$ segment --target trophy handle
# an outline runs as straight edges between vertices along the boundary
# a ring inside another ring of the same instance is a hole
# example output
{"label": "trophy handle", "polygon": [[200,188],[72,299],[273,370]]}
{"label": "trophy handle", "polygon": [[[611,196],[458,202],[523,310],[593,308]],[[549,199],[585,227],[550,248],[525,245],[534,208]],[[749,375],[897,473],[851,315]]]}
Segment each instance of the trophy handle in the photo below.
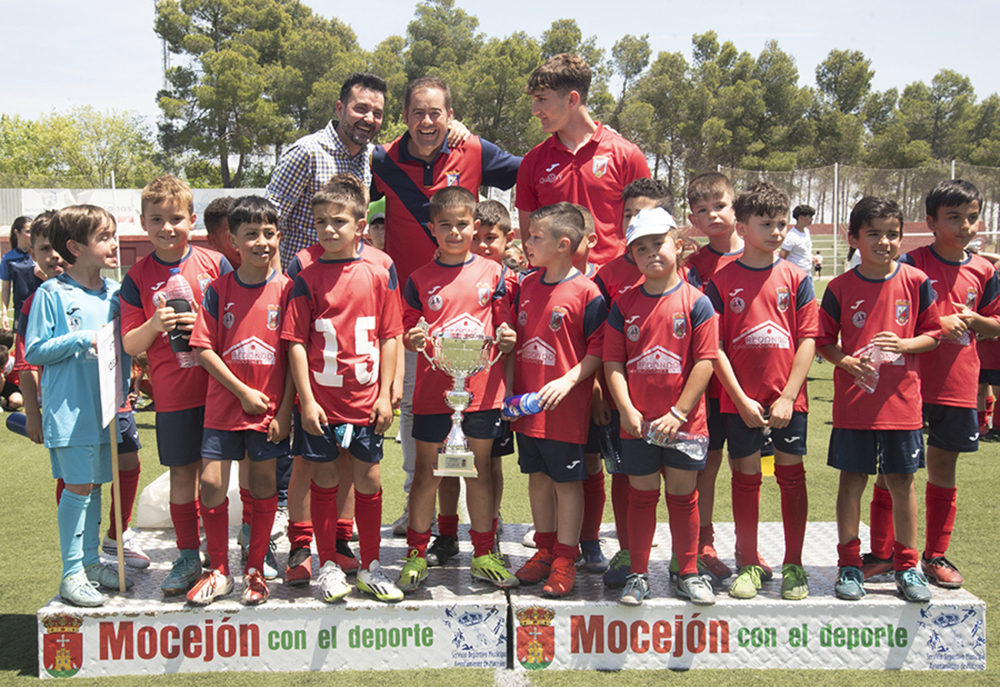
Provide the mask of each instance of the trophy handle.
{"label": "trophy handle", "polygon": [[425,343],[423,347],[418,350],[420,351],[431,365],[432,369],[437,369],[434,359],[427,354],[427,348],[429,343],[433,348],[433,344],[429,335],[429,325],[425,320],[421,319],[415,326],[422,329],[425,335]]}
{"label": "trophy handle", "polygon": [[496,352],[492,357],[484,369],[488,370],[501,358],[503,354],[499,352],[498,344],[501,330],[508,327],[507,323],[502,323],[496,327],[491,343]]}

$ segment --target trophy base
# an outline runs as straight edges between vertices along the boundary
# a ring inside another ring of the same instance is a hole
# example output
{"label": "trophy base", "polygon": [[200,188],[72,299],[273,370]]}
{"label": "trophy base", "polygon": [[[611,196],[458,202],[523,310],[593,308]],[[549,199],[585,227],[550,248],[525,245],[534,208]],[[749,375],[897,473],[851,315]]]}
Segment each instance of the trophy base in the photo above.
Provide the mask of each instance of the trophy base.
{"label": "trophy base", "polygon": [[478,474],[474,460],[474,454],[471,452],[455,453],[447,453],[442,450],[438,455],[438,463],[433,476],[442,477],[460,477],[475,478]]}

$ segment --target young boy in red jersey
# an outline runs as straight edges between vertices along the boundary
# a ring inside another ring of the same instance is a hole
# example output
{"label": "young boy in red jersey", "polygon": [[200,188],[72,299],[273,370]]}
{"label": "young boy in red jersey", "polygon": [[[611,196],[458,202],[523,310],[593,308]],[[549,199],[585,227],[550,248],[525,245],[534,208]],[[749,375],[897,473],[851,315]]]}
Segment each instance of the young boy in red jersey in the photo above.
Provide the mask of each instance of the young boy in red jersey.
{"label": "young boy in red jersey", "polygon": [[924,464],[920,391],[922,367],[914,356],[935,349],[939,333],[938,312],[931,282],[924,273],[895,259],[902,239],[903,214],[894,201],[866,196],[853,207],[848,228],[850,245],[862,256],[860,266],[832,280],[824,293],[819,316],[818,354],[838,367],[834,374],[833,425],[827,463],[841,471],[837,501],[838,550],[838,577],[834,590],[839,599],[857,600],[866,596],[859,539],[860,505],[869,474],[882,474],[891,496],[894,531],[893,557],[897,587],[907,601],[922,602],[931,599],[926,580],[917,566],[917,510],[913,474]]}
{"label": "young boy in red jersey", "polygon": [[[462,337],[498,334],[498,353],[505,354],[514,348],[514,330],[507,324],[512,320],[502,266],[472,254],[472,244],[478,223],[475,219],[476,197],[462,186],[442,188],[431,197],[429,227],[439,246],[440,258],[414,271],[404,288],[404,344],[408,350],[420,351],[429,343],[428,336],[447,335]],[[496,526],[491,474],[490,454],[501,427],[500,407],[506,391],[503,366],[496,365],[469,378],[466,385],[472,396],[462,424],[478,473],[475,478],[466,477],[467,503],[471,522],[470,537],[473,545],[472,576],[504,588],[516,586],[519,581],[507,571],[500,557],[493,554]],[[416,466],[409,496],[408,556],[396,584],[405,592],[415,591],[427,574],[426,554],[435,497],[441,478],[434,475],[439,449],[451,430],[451,411],[444,401],[445,391],[454,385],[451,376],[434,369],[422,355],[418,362],[413,400],[413,434],[417,449]]]}
{"label": "young boy in red jersey", "polygon": [[[318,580],[322,600],[332,603],[351,591],[337,559],[338,497],[342,458],[348,454],[354,459],[343,469],[352,471],[361,559],[357,580],[358,589],[382,601],[399,601],[403,596],[380,565],[382,498],[380,472],[384,431],[393,423],[390,389],[396,366],[396,339],[402,329],[394,281],[388,270],[360,258],[356,250],[366,222],[367,192],[353,175],[337,175],[313,196],[313,209],[319,240],[324,249],[323,257],[297,274],[281,336],[290,342],[289,361],[300,401],[301,459],[311,462],[310,508],[321,568]],[[308,554],[302,564],[308,566]]]}
{"label": "young boy in red jersey", "polygon": [[234,269],[239,267],[241,258],[239,250],[230,239],[232,235],[231,229],[228,223],[228,212],[237,199],[230,196],[223,196],[212,200],[204,209],[202,218],[207,232],[207,241],[210,247],[225,256]]}
{"label": "young boy in red jersey", "polygon": [[294,391],[280,334],[281,317],[292,283],[270,265],[279,251],[278,210],[266,199],[246,195],[234,203],[228,214],[228,225],[235,230],[231,243],[239,251],[240,267],[216,280],[207,288],[190,341],[203,367],[211,374],[207,395],[202,451],[205,463],[200,478],[202,512],[211,566],[188,593],[188,602],[205,606],[233,589],[228,562],[228,486],[231,461],[249,457],[250,534],[241,601],[249,606],[265,602],[270,593],[262,571],[277,505],[276,458],[287,455]]}
{"label": "young boy in red jersey", "polygon": [[185,594],[201,576],[199,518],[197,499],[198,480],[202,465],[201,452],[208,374],[201,366],[182,367],[170,346],[167,333],[177,329],[189,338],[197,312],[176,312],[165,303],[164,290],[172,268],[176,268],[190,285],[196,310],[204,291],[214,279],[232,270],[229,262],[220,254],[188,244],[195,221],[192,192],[185,182],[169,175],[154,179],[142,191],[141,223],[155,250],[137,262],[124,278],[121,291],[122,341],[125,352],[133,356],[147,351],[152,385],[156,388],[156,436],[160,463],[170,468],[170,509],[179,555],[161,586],[165,595]]}
{"label": "young boy in red jersey", "polygon": [[735,261],[716,271],[705,290],[719,316],[720,353],[715,368],[725,392],[719,401],[729,446],[733,510],[740,570],[728,591],[735,598],[754,598],[761,584],[762,570],[757,554],[757,535],[762,477],[760,457],[767,427],[775,444],[775,475],[780,490],[785,541],[785,556],[782,571],[782,599],[801,600],[808,596],[807,574],[802,566],[802,551],[808,513],[803,456],[806,451],[808,401],[805,380],[815,353],[815,338],[818,332],[817,305],[810,276],[788,261],[776,258],[788,228],[789,198],[772,184],[763,181],[748,188],[734,203],[737,231],[744,241],[744,251]]}
{"label": "young boy in red jersey", "polygon": [[[972,183],[960,180],[945,180],[934,186],[925,198],[926,221],[935,238],[931,245],[918,248],[900,258],[900,262],[914,266],[927,274],[935,288],[941,320],[941,345],[921,359],[921,386],[924,418],[929,428],[927,443],[927,482],[925,495],[926,539],[920,566],[928,579],[943,588],[959,588],[963,582],[963,576],[946,557],[956,516],[956,469],[959,452],[977,452],[979,435],[976,411],[976,393],[980,367],[977,351],[977,335],[992,337],[1000,335],[1000,282],[991,261],[964,250],[977,233],[982,201],[979,191]],[[892,540],[891,500],[880,478],[876,483],[871,509],[872,554],[864,571],[867,576],[887,571],[892,564]]]}
{"label": "young boy in red jersey", "polygon": [[1000,438],[1000,425],[996,423],[994,415],[996,396],[1000,388],[1000,339],[994,338],[977,340],[977,351],[980,362],[979,387],[977,399],[977,416],[979,427],[980,441],[995,442]]}
{"label": "young boy in red jersey", "polygon": [[[697,176],[688,184],[687,193],[689,211],[688,220],[693,227],[708,238],[708,244],[686,259],[687,277],[690,283],[703,288],[718,270],[737,259],[743,252],[744,242],[735,229],[736,218],[732,207],[736,196],[732,185],[726,176],[717,172],[708,172]],[[700,528],[699,541],[699,557],[717,585],[732,575],[732,571],[720,558],[714,546],[713,514],[717,476],[722,463],[723,451],[727,437],[720,409],[721,385],[714,375],[707,389],[708,426],[710,439],[705,467],[699,474],[698,480]],[[771,578],[772,570],[758,555],[765,582]],[[739,568],[742,561],[736,560],[736,564]]]}
{"label": "young boy in red jersey", "polygon": [[[601,364],[602,340],[600,331],[608,312],[598,287],[573,267],[573,256],[584,237],[584,220],[579,210],[564,202],[538,209],[531,216],[531,225],[525,251],[536,271],[523,278],[516,303],[518,348],[514,366],[514,394],[538,392],[544,412],[519,418],[511,424],[517,435],[520,471],[529,475],[529,493],[538,551],[515,573],[523,584],[546,582],[542,593],[555,597],[565,596],[574,588],[576,573],[574,563],[579,553],[578,545],[583,515],[583,482],[587,477],[584,452],[593,393],[592,377]],[[552,509],[552,491],[556,494],[556,509]]]}
{"label": "young boy in red jersey", "polygon": [[627,236],[628,248],[645,281],[614,300],[608,318],[604,344],[605,368],[609,389],[621,413],[621,473],[629,479],[628,519],[630,572],[620,599],[624,605],[641,605],[650,594],[648,563],[655,528],[661,468],[664,472],[672,545],[680,567],[675,594],[698,605],[712,605],[716,600],[709,581],[699,574],[697,563],[698,532],[697,473],[705,464],[704,448],[693,455],[678,448],[656,446],[644,441],[643,421],[650,421],[650,432],[672,442],[680,431],[708,438],[703,395],[711,375],[718,338],[718,319],[707,298],[680,277],[679,265],[682,246],[673,216],[662,208],[641,210],[633,219]]}

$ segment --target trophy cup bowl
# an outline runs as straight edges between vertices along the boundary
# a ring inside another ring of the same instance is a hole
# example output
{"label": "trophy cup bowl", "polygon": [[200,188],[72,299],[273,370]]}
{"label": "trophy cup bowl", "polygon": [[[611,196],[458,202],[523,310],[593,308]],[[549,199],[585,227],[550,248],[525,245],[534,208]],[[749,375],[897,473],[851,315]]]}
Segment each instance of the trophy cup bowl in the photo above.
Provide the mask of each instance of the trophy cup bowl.
{"label": "trophy cup bowl", "polygon": [[427,341],[423,350],[424,355],[433,367],[453,377],[453,387],[445,392],[444,397],[447,406],[454,411],[451,417],[452,426],[438,454],[438,463],[433,475],[448,477],[476,477],[478,473],[475,465],[473,453],[469,450],[468,441],[462,429],[463,411],[469,407],[473,397],[466,387],[467,379],[495,363],[497,358],[490,359],[495,338],[483,335],[469,336],[455,336],[442,333],[427,334]]}

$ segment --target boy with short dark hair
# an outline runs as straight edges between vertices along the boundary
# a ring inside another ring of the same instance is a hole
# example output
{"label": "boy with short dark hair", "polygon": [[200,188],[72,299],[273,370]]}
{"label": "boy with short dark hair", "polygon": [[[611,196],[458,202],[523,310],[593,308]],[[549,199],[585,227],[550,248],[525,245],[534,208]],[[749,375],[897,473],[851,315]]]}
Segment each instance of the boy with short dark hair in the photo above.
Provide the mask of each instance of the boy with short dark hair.
{"label": "boy with short dark hair", "polygon": [[[587,476],[584,454],[593,389],[592,377],[601,364],[602,340],[600,331],[608,312],[599,288],[573,267],[573,257],[584,236],[584,218],[571,204],[563,202],[534,211],[525,250],[532,265],[539,269],[523,278],[516,303],[518,348],[514,366],[514,394],[537,392],[544,412],[519,418],[512,424],[517,436],[520,471],[528,475],[537,551],[515,574],[522,583],[529,584],[545,581],[543,593],[557,598],[572,592],[576,575],[574,562],[579,553],[578,545],[583,516],[583,481]],[[556,495],[556,509],[550,507],[553,489]]]}
{"label": "boy with short dark hair", "polygon": [[787,232],[789,198],[772,184],[762,181],[748,188],[734,203],[737,231],[744,241],[744,253],[714,274],[705,291],[719,316],[719,354],[715,370],[725,392],[719,401],[729,447],[737,557],[741,567],[728,592],[732,597],[746,599],[757,595],[763,572],[757,552],[757,535],[762,478],[760,457],[767,430],[775,444],[775,475],[780,490],[786,553],[782,570],[782,599],[801,600],[808,596],[807,575],[801,563],[808,508],[803,457],[806,451],[808,400],[805,380],[815,353],[815,338],[818,332],[817,306],[810,276],[799,268],[775,256]]}
{"label": "boy with short dark hair", "polygon": [[228,221],[228,214],[236,199],[231,196],[223,196],[213,200],[205,207],[202,218],[207,232],[207,241],[210,247],[225,256],[234,269],[240,266],[240,252],[230,241],[231,230]]}
{"label": "boy with short dark hair", "polygon": [[894,201],[866,196],[852,208],[848,230],[850,243],[862,257],[860,266],[832,280],[824,293],[819,318],[818,354],[838,367],[834,374],[833,426],[827,464],[841,471],[837,502],[838,548],[838,577],[834,590],[839,599],[858,600],[866,596],[859,539],[861,501],[869,474],[882,474],[891,496],[894,531],[893,558],[897,588],[907,601],[922,602],[931,599],[926,580],[917,565],[917,512],[913,474],[922,466],[924,455],[920,392],[922,367],[914,355],[932,350],[938,345],[939,315],[931,282],[924,273],[895,259],[902,239],[903,214]]}
{"label": "boy with short dark hair", "polygon": [[795,224],[790,227],[780,250],[780,257],[788,260],[809,274],[813,266],[812,246],[813,246],[809,228],[815,214],[815,209],[808,205],[799,205],[794,208],[792,214]]}

